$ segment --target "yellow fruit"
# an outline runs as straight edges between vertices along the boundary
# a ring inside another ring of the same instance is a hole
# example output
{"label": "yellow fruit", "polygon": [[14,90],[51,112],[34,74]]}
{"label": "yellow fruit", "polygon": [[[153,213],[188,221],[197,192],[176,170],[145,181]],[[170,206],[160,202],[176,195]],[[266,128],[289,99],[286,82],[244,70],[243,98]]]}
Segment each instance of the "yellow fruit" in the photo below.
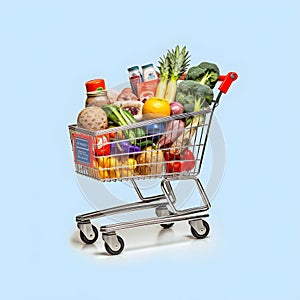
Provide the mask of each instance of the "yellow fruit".
{"label": "yellow fruit", "polygon": [[125,162],[125,166],[128,166],[129,170],[133,171],[135,170],[137,165],[137,161],[133,158],[128,158]]}
{"label": "yellow fruit", "polygon": [[99,167],[99,175],[101,179],[111,178],[110,177],[108,171],[104,169],[101,167]]}
{"label": "yellow fruit", "polygon": [[112,157],[108,157],[105,162],[104,164],[105,168],[117,168],[119,166],[119,162],[116,158]]}
{"label": "yellow fruit", "polygon": [[130,177],[134,175],[133,171],[128,168],[124,168],[124,167],[120,169],[120,176],[123,177]]}
{"label": "yellow fruit", "polygon": [[98,168],[98,163],[96,158],[93,162],[93,164],[94,168]]}
{"label": "yellow fruit", "polygon": [[120,178],[121,176],[120,171],[117,169],[114,169],[110,170],[109,174],[110,176],[108,177],[113,178]]}
{"label": "yellow fruit", "polygon": [[146,100],[144,104],[142,112],[143,112],[143,119],[147,120],[151,119],[164,117],[169,116],[170,116],[171,112],[170,105],[168,101],[166,99],[154,97],[151,97]]}
{"label": "yellow fruit", "polygon": [[105,168],[105,164],[108,158],[106,157],[99,157],[97,158],[98,166],[104,168]]}

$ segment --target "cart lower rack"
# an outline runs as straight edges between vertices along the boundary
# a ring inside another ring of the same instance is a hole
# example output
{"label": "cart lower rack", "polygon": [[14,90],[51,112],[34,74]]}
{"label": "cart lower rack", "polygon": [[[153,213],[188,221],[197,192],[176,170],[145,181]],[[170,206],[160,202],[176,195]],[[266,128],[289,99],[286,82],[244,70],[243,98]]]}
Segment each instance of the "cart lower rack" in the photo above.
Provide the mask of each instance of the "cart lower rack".
{"label": "cart lower rack", "polygon": [[[237,73],[231,72],[224,76],[220,76],[221,83],[218,95],[211,105],[200,111],[144,121],[129,125],[111,128],[95,132],[89,131],[74,125],[69,125],[69,129],[74,157],[75,171],[80,174],[102,182],[111,182],[130,181],[138,195],[139,201],[102,210],[95,211],[77,216],[76,220],[80,233],[81,240],[87,244],[92,244],[98,239],[99,231],[90,221],[94,219],[115,214],[146,209],[154,209],[156,217],[146,218],[102,226],[100,228],[106,251],[112,255],[120,254],[124,248],[124,241],[116,232],[124,229],[156,224],[160,224],[164,228],[170,228],[175,222],[188,221],[190,225],[192,235],[200,240],[208,235],[210,229],[209,225],[204,219],[209,216],[206,212],[210,207],[210,202],[198,177],[202,164],[213,114],[215,109],[218,105],[222,94],[227,92],[232,82],[237,79]],[[199,206],[181,210],[176,207],[176,196],[171,182],[178,180],[190,180],[194,181],[200,196],[200,202]],[[151,178],[160,178],[162,194],[144,197],[139,187],[138,181]]]}

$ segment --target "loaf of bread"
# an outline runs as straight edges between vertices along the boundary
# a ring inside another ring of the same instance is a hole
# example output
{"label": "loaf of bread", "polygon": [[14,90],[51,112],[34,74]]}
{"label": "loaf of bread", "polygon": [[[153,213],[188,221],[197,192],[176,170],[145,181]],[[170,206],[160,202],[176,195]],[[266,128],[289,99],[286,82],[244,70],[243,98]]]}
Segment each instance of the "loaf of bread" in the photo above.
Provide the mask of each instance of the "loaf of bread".
{"label": "loaf of bread", "polygon": [[87,107],[81,110],[78,116],[77,120],[77,124],[78,126],[91,131],[97,131],[105,129],[108,127],[108,122],[107,117],[105,112],[102,108],[95,106],[90,106],[92,107]]}

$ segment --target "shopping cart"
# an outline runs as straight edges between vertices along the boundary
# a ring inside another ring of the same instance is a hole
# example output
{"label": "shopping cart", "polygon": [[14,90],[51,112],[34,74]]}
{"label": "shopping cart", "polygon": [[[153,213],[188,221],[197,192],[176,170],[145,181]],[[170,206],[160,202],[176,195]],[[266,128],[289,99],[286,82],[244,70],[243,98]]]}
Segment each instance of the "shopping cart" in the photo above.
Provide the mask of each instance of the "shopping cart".
{"label": "shopping cart", "polygon": [[[164,228],[170,228],[175,222],[188,221],[190,226],[192,235],[198,239],[204,238],[209,234],[210,226],[204,219],[210,215],[206,212],[210,207],[210,203],[205,191],[198,177],[202,164],[213,114],[215,109],[219,104],[222,94],[227,92],[231,84],[239,76],[234,71],[227,74],[219,77],[220,84],[218,93],[211,105],[200,111],[187,113],[138,122],[134,124],[110,128],[96,132],[89,131],[74,125],[69,125],[69,129],[75,165],[75,172],[102,182],[111,182],[130,181],[138,197],[138,201],[91,212],[76,216],[76,220],[82,242],[89,244],[96,242],[99,232],[96,226],[92,224],[90,220],[115,214],[150,209],[154,209],[155,217],[140,218],[136,220],[121,222],[100,226],[100,230],[106,251],[112,255],[120,254],[124,248],[124,241],[116,232],[125,229],[148,225],[159,224]],[[196,207],[180,209],[176,206],[176,196],[171,183],[180,180],[193,180],[200,195],[200,204]],[[161,194],[150,196],[144,196],[138,184],[139,180],[153,179],[160,178]]]}

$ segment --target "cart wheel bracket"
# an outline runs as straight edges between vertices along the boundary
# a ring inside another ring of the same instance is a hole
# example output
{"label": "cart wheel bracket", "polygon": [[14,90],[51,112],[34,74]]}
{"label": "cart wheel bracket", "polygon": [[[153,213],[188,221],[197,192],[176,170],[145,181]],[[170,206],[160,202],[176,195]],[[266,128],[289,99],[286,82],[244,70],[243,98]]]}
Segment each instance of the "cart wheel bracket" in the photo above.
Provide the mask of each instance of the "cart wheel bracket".
{"label": "cart wheel bracket", "polygon": [[[170,212],[166,206],[158,206],[155,210],[157,216],[160,217],[164,217],[169,216],[173,214],[174,213]],[[162,223],[164,224],[160,224],[163,228],[167,229],[173,226],[175,224],[173,223]]]}
{"label": "cart wheel bracket", "polygon": [[165,206],[160,206],[156,207],[155,211],[158,217],[160,217],[169,216],[170,214],[170,213],[167,207]]}
{"label": "cart wheel bracket", "polygon": [[118,251],[121,247],[122,246],[119,241],[118,236],[114,233],[103,233],[102,236],[102,238],[107,245],[114,251]]}
{"label": "cart wheel bracket", "polygon": [[199,235],[204,235],[206,233],[207,229],[204,224],[203,222],[206,222],[201,219],[197,220],[190,220],[189,223],[192,228],[194,228]]}
{"label": "cart wheel bracket", "polygon": [[93,240],[95,237],[95,233],[92,227],[92,224],[89,222],[86,222],[82,223],[78,223],[77,226],[81,232],[85,235],[88,240]]}

